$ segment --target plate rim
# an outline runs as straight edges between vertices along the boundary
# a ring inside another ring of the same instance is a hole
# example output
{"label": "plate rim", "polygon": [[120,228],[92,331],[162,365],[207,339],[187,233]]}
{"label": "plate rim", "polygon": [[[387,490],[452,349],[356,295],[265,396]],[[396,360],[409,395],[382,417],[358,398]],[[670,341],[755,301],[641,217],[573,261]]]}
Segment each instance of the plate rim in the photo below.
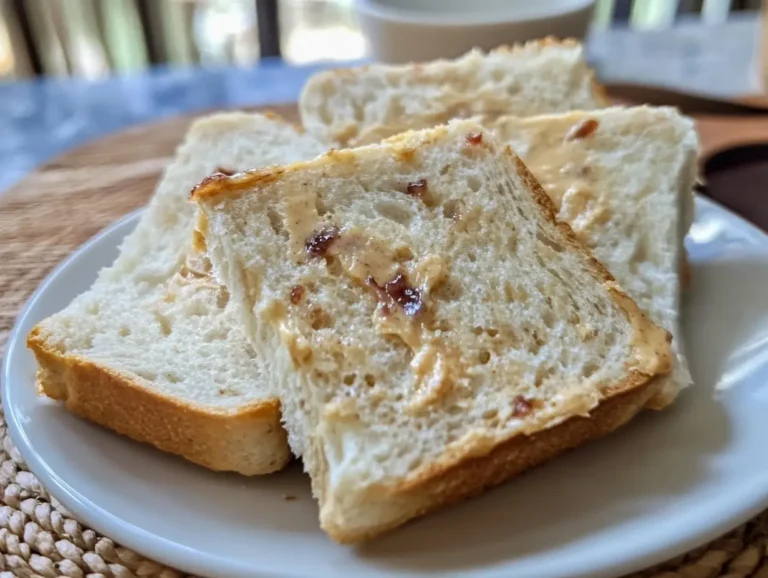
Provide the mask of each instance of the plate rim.
{"label": "plate rim", "polygon": [[[256,568],[201,552],[127,522],[86,497],[63,480],[32,447],[18,416],[8,401],[15,349],[25,346],[20,332],[33,308],[43,296],[52,282],[85,253],[115,231],[132,223],[135,227],[146,207],[142,207],[114,221],[74,250],[46,276],[20,309],[8,338],[2,364],[2,405],[9,435],[30,471],[39,478],[47,492],[58,500],[75,518],[105,536],[127,547],[145,557],[170,567],[197,574],[223,576],[233,573],[261,578],[301,578],[306,575]],[[717,524],[713,523],[691,532],[684,538],[654,548],[648,547],[644,550],[636,550],[620,559],[614,557],[600,567],[580,568],[573,574],[580,576],[617,576],[649,568],[711,541],[748,521],[768,507],[768,488],[744,493],[741,499],[732,500],[737,507]],[[768,233],[715,200],[696,194],[696,203],[702,203],[725,213],[768,242]],[[504,577],[506,564],[485,568],[484,575],[490,577]],[[472,569],[465,569],[457,573],[472,575]],[[457,575],[456,571],[449,571],[442,575]]]}

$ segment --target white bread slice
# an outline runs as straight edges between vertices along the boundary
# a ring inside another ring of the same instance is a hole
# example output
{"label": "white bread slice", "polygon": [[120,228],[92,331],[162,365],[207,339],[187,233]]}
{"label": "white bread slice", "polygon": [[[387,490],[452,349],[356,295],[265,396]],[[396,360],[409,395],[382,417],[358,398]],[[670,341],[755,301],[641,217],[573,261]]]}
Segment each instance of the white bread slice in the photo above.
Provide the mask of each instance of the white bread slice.
{"label": "white bread slice", "polygon": [[314,157],[323,150],[315,140],[273,116],[232,113],[212,116],[195,122],[179,149],[174,163],[168,168],[137,228],[125,240],[115,264],[101,271],[95,284],[64,310],[38,323],[27,340],[39,363],[38,388],[41,393],[66,403],[66,407],[76,414],[139,441],[145,442],[215,470],[230,470],[249,475],[267,473],[281,468],[291,459],[272,381],[261,372],[228,299],[228,293],[207,275],[204,258],[187,259],[193,233],[194,206],[188,200],[189,190],[204,177],[218,170],[237,170]]}
{"label": "white bread slice", "polygon": [[673,369],[657,395],[650,400],[649,407],[660,410],[673,402],[680,390],[691,384],[691,378],[684,352],[680,322],[681,271],[685,270],[683,241],[693,221],[693,188],[697,173],[698,139],[693,121],[669,107],[654,108],[643,106],[522,118],[503,117],[485,124],[503,142],[510,145],[540,182],[558,211],[557,217],[570,225],[579,239],[588,246],[651,320],[672,333]]}
{"label": "white bread slice", "polygon": [[396,65],[375,65],[354,69],[342,69],[317,73],[308,80],[301,94],[299,106],[303,125],[308,132],[330,145],[347,147],[373,143],[406,130],[428,128],[457,117],[511,114],[525,116],[580,109],[587,110],[605,106],[607,102],[584,58],[583,45],[573,40],[558,41],[549,38],[510,47],[501,47],[486,54],[474,49],[456,60],[438,60],[422,64]]}
{"label": "white bread slice", "polygon": [[344,543],[364,540],[446,503],[476,494],[547,458],[617,428],[631,418],[657,390],[656,378],[670,369],[669,334],[651,323],[564,225],[556,223],[551,202],[521,161],[473,122],[455,121],[447,126],[400,135],[378,145],[331,152],[316,160],[205,183],[192,194],[207,218],[201,223],[214,269],[240,306],[249,337],[280,383],[283,417],[294,453],[302,456],[320,506],[320,525],[335,539]]}

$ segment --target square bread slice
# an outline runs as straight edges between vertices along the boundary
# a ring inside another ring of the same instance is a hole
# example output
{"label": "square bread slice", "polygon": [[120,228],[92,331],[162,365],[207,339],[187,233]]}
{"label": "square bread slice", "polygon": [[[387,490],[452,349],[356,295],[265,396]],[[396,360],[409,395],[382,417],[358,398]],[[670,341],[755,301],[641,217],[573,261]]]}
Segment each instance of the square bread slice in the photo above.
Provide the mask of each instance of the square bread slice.
{"label": "square bread slice", "polygon": [[314,157],[324,151],[316,141],[275,116],[232,113],[212,116],[194,123],[162,180],[135,230],[124,241],[115,264],[101,271],[93,286],[62,311],[38,323],[27,340],[38,361],[38,389],[42,394],[65,402],[69,411],[107,428],[215,470],[230,470],[249,475],[266,473],[280,469],[291,459],[272,380],[263,374],[228,301],[228,293],[207,273],[204,256],[192,252],[195,206],[187,201],[190,189],[208,175]]}
{"label": "square bread slice", "polygon": [[557,224],[551,202],[521,161],[475,122],[457,121],[446,126],[400,135],[375,146],[331,152],[315,160],[204,183],[192,194],[206,216],[203,229],[213,267],[240,307],[250,340],[279,383],[284,422],[293,451],[302,456],[320,506],[320,525],[336,540],[349,543],[367,539],[437,507],[480,492],[541,461],[611,431],[630,420],[659,388],[655,377],[670,371],[669,334],[649,321],[574,236],[567,224]]}
{"label": "square bread slice", "polygon": [[580,241],[588,246],[651,320],[672,333],[673,369],[658,393],[648,403],[652,409],[661,409],[673,402],[680,390],[691,384],[680,325],[681,271],[685,270],[685,249],[683,242],[693,221],[693,187],[696,179],[699,142],[693,121],[672,108],[640,106],[522,118],[503,117],[483,123],[503,142],[511,146],[538,180],[554,204],[558,219],[569,224]]}
{"label": "square bread slice", "polygon": [[540,182],[555,206],[558,219],[568,223],[580,241],[587,245],[650,319],[672,333],[673,369],[660,390],[649,402],[649,407],[660,410],[672,403],[680,391],[692,383],[684,350],[680,322],[681,271],[685,269],[684,239],[692,223],[694,202],[693,188],[697,174],[698,139],[693,121],[671,108],[641,106],[523,118],[503,117],[485,124],[503,142],[510,145]]}
{"label": "square bread slice", "polygon": [[599,108],[607,105],[607,101],[585,60],[583,45],[573,40],[558,41],[549,38],[511,47],[502,47],[487,53],[475,49],[455,60],[438,60],[421,64],[397,65],[375,65],[352,69],[342,69],[317,73],[308,80],[301,94],[299,106],[303,125],[308,132],[329,145],[345,147],[373,143],[406,130],[428,128],[458,117],[511,114],[522,116]]}

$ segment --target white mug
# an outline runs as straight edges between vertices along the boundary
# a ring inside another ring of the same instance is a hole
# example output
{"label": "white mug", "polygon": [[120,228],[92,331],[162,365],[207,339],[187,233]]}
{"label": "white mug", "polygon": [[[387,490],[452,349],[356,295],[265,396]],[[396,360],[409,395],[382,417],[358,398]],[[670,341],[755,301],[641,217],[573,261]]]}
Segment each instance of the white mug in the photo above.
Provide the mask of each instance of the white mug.
{"label": "white mug", "polygon": [[357,13],[372,56],[375,60],[388,63],[399,63],[457,57],[475,47],[489,50],[499,46],[550,36],[561,38],[584,38],[591,23],[595,0],[357,0]]}

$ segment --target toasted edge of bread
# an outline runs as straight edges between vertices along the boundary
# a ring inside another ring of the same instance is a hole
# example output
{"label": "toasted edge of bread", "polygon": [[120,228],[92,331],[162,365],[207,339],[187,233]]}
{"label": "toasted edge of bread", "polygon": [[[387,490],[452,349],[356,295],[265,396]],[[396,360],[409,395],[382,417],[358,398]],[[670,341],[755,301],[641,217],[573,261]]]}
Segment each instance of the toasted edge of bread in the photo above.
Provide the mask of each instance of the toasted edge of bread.
{"label": "toasted edge of bread", "polygon": [[333,510],[325,516],[323,530],[335,541],[342,544],[356,544],[373,539],[413,519],[441,508],[467,500],[500,485],[516,475],[544,463],[562,453],[609,434],[628,422],[641,411],[647,402],[658,390],[661,380],[638,375],[628,379],[624,390],[602,401],[587,417],[575,416],[551,428],[529,435],[519,434],[488,449],[487,453],[466,458],[448,467],[437,466],[431,473],[393,488],[371,490],[371,500],[398,500],[406,503],[408,507],[400,518],[386,524],[372,527],[364,532],[351,532],[333,522]]}
{"label": "toasted edge of bread", "polygon": [[286,434],[280,422],[280,406],[276,399],[256,402],[227,411],[184,402],[152,389],[109,367],[79,356],[63,354],[50,347],[36,326],[27,338],[27,344],[38,360],[37,384],[38,392],[66,404],[68,410],[81,417],[138,441],[151,444],[161,450],[182,456],[192,462],[216,471],[235,471],[245,475],[263,474],[282,469],[292,458],[288,448]]}

